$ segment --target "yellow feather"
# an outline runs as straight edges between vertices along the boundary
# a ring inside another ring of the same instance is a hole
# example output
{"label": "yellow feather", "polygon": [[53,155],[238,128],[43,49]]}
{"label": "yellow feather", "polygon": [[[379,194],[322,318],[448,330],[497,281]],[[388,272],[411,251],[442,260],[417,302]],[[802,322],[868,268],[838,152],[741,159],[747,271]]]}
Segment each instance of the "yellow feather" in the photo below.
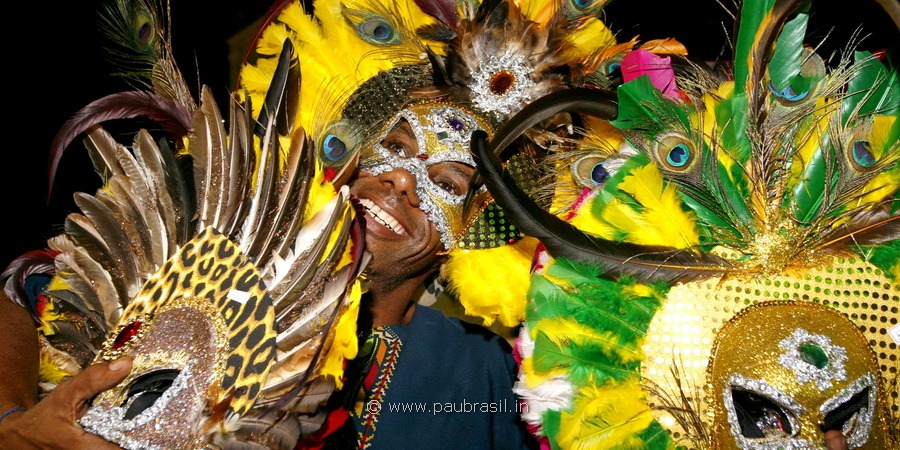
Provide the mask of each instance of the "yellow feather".
{"label": "yellow feather", "polygon": [[580,26],[575,30],[567,35],[566,39],[573,46],[567,51],[566,56],[575,60],[582,59],[593,54],[601,49],[615,44],[616,40],[611,30],[599,19],[595,17],[590,17]]}
{"label": "yellow feather", "polygon": [[811,121],[802,128],[796,135],[803,138],[799,142],[795,143],[797,150],[795,157],[794,162],[791,166],[791,175],[793,179],[800,179],[807,162],[811,160],[815,152],[819,147],[821,143],[820,137],[827,133],[829,120],[832,114],[836,112],[836,103],[823,97],[816,100],[815,116],[817,120]]}
{"label": "yellow feather", "polygon": [[42,351],[40,354],[39,373],[39,379],[41,382],[54,383],[58,383],[67,377],[73,375],[64,371],[54,362],[51,354]]}
{"label": "yellow feather", "polygon": [[[302,55],[300,63],[301,73],[300,108],[294,125],[302,127],[314,138],[332,121],[338,118],[343,106],[353,91],[365,81],[380,72],[402,64],[421,63],[426,43],[415,36],[415,29],[424,25],[434,23],[434,19],[422,12],[412,1],[400,2],[381,0],[358,1],[318,0],[313,5],[314,16],[306,13],[301,2],[293,2],[280,13],[274,22],[265,29],[256,45],[255,51],[263,57],[252,65],[245,65],[241,70],[241,89],[245,89],[253,101],[254,115],[258,114],[275,69],[277,58],[285,39],[290,39],[295,48],[295,54]],[[399,41],[388,45],[376,45],[362,39],[353,27],[352,20],[344,15],[344,11],[357,11],[364,16],[378,16],[386,19],[400,36]]]}
{"label": "yellow feather", "polygon": [[585,202],[578,210],[576,215],[570,220],[571,224],[582,231],[596,235],[605,239],[612,240],[615,236],[616,228],[609,222],[603,222],[593,215],[590,210],[592,206],[590,202]]}
{"label": "yellow feather", "polygon": [[[653,422],[653,417],[645,401],[639,378],[635,377],[618,384],[613,382],[602,387],[582,387],[574,399],[572,411],[562,411],[559,435],[557,441],[562,449],[636,449],[643,448],[643,441],[636,436]],[[602,421],[596,419],[602,417]]]}
{"label": "yellow feather", "polygon": [[625,364],[642,359],[642,354],[633,346],[625,346],[616,334],[611,332],[601,332],[581,324],[570,318],[553,318],[541,320],[535,324],[531,334],[536,337],[538,331],[542,332],[555,344],[561,346],[571,344],[582,346],[589,344],[597,345],[609,353],[618,355]]}
{"label": "yellow feather", "polygon": [[449,289],[456,294],[467,315],[484,319],[484,326],[491,326],[495,320],[508,327],[517,326],[524,319],[526,294],[530,283],[530,268],[537,243],[535,238],[525,238],[514,244],[490,249],[468,250],[458,250],[450,253],[450,257],[441,270],[442,277],[451,282]]}
{"label": "yellow feather", "polygon": [[565,367],[555,367],[549,371],[543,372],[535,371],[532,358],[523,358],[520,369],[525,376],[524,380],[527,387],[531,389],[548,382],[553,377],[561,375],[566,375],[569,370]]}
{"label": "yellow feather", "polygon": [[870,139],[873,155],[876,159],[880,159],[883,154],[888,151],[896,148],[898,142],[889,142],[891,136],[890,132],[898,118],[895,114],[894,116],[879,115],[874,117],[871,130]]}
{"label": "yellow feather", "polygon": [[636,169],[619,184],[619,189],[633,196],[643,207],[643,211],[635,211],[628,206],[619,202],[613,202],[603,211],[603,218],[627,235],[627,240],[634,243],[646,245],[663,245],[678,248],[691,247],[699,242],[699,234],[696,228],[696,222],[692,213],[683,210],[674,184],[665,185],[661,174],[654,164]]}
{"label": "yellow feather", "polygon": [[330,347],[324,356],[317,375],[334,378],[337,389],[341,389],[343,385],[344,361],[355,358],[358,351],[358,344],[356,336],[356,325],[362,291],[360,281],[356,280],[350,289],[345,309],[337,320],[333,333],[333,337]]}

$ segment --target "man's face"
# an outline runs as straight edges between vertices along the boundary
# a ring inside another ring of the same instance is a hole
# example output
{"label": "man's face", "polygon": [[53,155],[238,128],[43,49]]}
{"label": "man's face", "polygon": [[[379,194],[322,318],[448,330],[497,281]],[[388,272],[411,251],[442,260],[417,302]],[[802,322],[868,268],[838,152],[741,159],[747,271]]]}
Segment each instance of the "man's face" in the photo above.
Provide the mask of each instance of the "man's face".
{"label": "man's face", "polygon": [[[399,277],[413,276],[436,269],[443,260],[441,253],[445,250],[446,236],[442,236],[434,219],[434,212],[430,215],[423,210],[423,197],[430,195],[421,185],[427,184],[430,189],[441,189],[441,195],[456,197],[465,196],[470,179],[476,170],[470,165],[462,162],[450,160],[428,164],[427,158],[423,159],[414,131],[407,121],[401,120],[387,134],[379,145],[406,164],[415,161],[421,166],[419,170],[397,167],[372,171],[363,168],[357,178],[350,183],[350,192],[359,199],[366,211],[366,244],[373,257],[369,267],[370,273]],[[459,208],[443,209],[442,215],[455,214],[459,217],[446,218],[459,221],[462,211],[461,204]]]}

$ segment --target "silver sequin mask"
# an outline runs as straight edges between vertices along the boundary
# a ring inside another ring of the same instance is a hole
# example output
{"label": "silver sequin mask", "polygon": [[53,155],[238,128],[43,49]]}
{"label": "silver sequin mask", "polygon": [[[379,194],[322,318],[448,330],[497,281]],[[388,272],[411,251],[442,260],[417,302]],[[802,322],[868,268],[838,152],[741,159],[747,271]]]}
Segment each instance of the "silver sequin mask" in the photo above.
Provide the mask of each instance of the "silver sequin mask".
{"label": "silver sequin mask", "polygon": [[[414,175],[416,180],[416,192],[420,200],[419,207],[435,225],[445,249],[450,249],[471,221],[462,216],[465,193],[457,195],[444,189],[435,183],[429,175],[429,169],[436,164],[447,162],[456,162],[475,167],[470,150],[471,135],[474,130],[481,129],[491,134],[492,130],[485,120],[471,112],[443,102],[422,102],[399,112],[380,133],[378,140],[361,158],[360,168],[376,175],[402,168]],[[398,154],[384,147],[381,143],[392,130],[403,120],[407,121],[414,133],[418,149],[413,157]],[[486,197],[488,192],[482,187],[480,194]]]}

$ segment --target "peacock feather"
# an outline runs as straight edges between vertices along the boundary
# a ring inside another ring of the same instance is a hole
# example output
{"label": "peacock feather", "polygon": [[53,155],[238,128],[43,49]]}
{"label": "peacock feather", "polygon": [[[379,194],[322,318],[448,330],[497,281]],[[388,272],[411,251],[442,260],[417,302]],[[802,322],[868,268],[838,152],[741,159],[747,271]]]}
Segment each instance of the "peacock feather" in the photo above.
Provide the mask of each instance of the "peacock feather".
{"label": "peacock feather", "polygon": [[[730,402],[736,386],[753,390],[736,374],[765,364],[736,360],[730,330],[763,313],[774,318],[750,338],[758,348],[789,346],[790,338],[773,337],[826,322],[845,331],[829,336],[865,356],[846,371],[866,369],[873,379],[868,432],[847,424],[842,430],[851,447],[890,448],[897,443],[898,404],[890,399],[897,391],[898,342],[889,337],[889,329],[896,327],[900,293],[897,287],[900,159],[900,79],[891,57],[855,50],[833,62],[823,59],[805,42],[811,2],[776,1],[743,3],[735,40],[731,77],[722,78],[699,66],[678,71],[675,95],[645,74],[619,85],[614,101],[598,92],[556,93],[534,102],[543,105],[511,119],[521,125],[473,143],[484,182],[515,225],[540,241],[519,345],[523,360],[518,391],[530,406],[526,419],[555,448],[770,448],[754,439],[766,437],[776,446],[788,446],[792,439],[818,439],[800,415],[784,414],[785,425],[753,435],[738,417]],[[524,129],[560,111],[592,115],[583,142],[575,139],[546,161],[560,177],[552,189],[555,205],[568,213],[559,216],[547,213],[501,169],[494,154]],[[790,390],[785,398],[826,398],[837,390],[821,386],[818,391]],[[810,319],[802,323],[781,319],[780,307]],[[764,375],[777,373],[794,363],[778,362],[777,353]],[[595,181],[564,190],[574,180]],[[813,370],[833,370],[823,362]],[[722,385],[722,373],[733,377]]]}

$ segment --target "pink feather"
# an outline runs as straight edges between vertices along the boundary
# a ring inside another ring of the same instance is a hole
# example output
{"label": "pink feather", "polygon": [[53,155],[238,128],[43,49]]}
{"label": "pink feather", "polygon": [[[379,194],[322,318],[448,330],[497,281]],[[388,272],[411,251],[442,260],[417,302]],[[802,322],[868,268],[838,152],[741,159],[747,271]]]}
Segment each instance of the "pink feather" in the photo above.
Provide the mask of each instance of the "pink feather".
{"label": "pink feather", "polygon": [[675,99],[679,97],[674,71],[671,65],[671,57],[660,57],[649,51],[640,49],[627,53],[624,57],[621,64],[621,70],[624,82],[630,81],[643,75],[647,75],[654,86],[661,91],[666,98]]}

